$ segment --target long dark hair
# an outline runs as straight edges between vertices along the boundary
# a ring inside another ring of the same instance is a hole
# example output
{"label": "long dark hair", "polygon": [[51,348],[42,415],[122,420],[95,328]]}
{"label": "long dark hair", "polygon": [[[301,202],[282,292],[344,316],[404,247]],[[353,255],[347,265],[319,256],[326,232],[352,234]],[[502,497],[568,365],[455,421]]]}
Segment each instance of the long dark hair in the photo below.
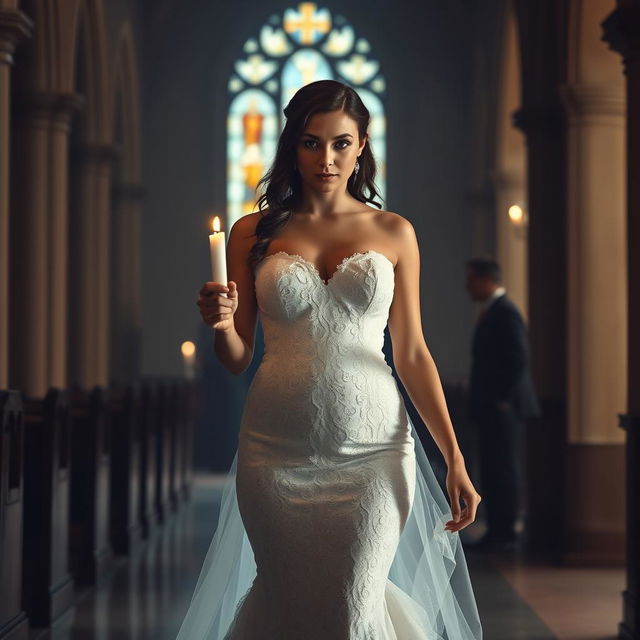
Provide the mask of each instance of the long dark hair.
{"label": "long dark hair", "polygon": [[[259,181],[256,190],[266,183],[266,189],[256,202],[260,211],[269,208],[268,212],[262,215],[256,226],[255,234],[257,238],[249,253],[249,262],[253,269],[263,257],[270,241],[287,222],[300,202],[302,194],[302,179],[296,167],[296,154],[297,144],[309,120],[314,113],[342,110],[357,123],[360,140],[366,135],[370,120],[370,114],[355,90],[346,84],[332,80],[320,80],[303,86],[293,96],[284,110],[286,122],[278,142],[275,158],[269,170]],[[375,186],[376,163],[367,138],[359,159],[359,172],[351,175],[347,182],[347,190],[355,198],[364,203],[369,202],[381,208],[382,204],[375,201],[375,197],[381,197]]]}

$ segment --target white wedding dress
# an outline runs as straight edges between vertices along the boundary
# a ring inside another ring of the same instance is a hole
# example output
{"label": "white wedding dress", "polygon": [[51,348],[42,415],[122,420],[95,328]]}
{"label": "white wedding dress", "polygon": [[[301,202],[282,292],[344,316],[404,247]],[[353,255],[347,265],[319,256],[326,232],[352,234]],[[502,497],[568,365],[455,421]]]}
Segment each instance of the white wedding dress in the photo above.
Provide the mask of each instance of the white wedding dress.
{"label": "white wedding dress", "polygon": [[265,355],[251,383],[241,421],[238,449],[223,496],[219,522],[177,640],[480,640],[482,631],[459,535],[445,531],[444,525],[451,517],[450,507],[432,471],[382,351],[384,332],[394,291],[394,265],[384,254],[371,250],[346,257],[326,284],[314,265],[301,256],[280,251],[264,258],[255,269],[255,288],[265,339]]}

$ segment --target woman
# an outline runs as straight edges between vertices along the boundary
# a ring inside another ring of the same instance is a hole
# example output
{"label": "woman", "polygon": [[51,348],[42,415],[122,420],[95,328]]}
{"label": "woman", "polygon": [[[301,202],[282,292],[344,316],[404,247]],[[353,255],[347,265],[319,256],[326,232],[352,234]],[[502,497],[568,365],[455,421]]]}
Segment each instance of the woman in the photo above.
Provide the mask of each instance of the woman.
{"label": "woman", "polygon": [[[215,331],[215,352],[230,372],[244,372],[252,358],[258,309],[264,329],[265,355],[250,386],[241,421],[238,451],[230,472],[235,479],[224,492],[219,524],[178,639],[369,640],[480,639],[482,632],[458,531],[474,521],[480,497],[469,479],[448,413],[438,373],[422,336],[419,293],[419,250],[412,225],[400,215],[367,207],[378,194],[374,187],[375,163],[367,137],[369,114],[355,90],[341,83],[324,79],[299,89],[284,111],[287,121],[279,141],[274,165],[260,183],[267,185],[257,212],[243,217],[232,226],[227,249],[229,283],[206,282],[197,301],[203,318]],[[387,319],[393,343],[395,368],[448,464],[447,485],[451,509],[432,472],[381,348]]]}

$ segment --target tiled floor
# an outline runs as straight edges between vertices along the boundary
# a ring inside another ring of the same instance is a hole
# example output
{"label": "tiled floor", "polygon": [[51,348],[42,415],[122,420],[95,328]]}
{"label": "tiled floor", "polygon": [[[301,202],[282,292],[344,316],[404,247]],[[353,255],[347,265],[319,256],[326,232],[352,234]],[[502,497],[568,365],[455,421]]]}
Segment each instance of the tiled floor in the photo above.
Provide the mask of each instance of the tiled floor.
{"label": "tiled floor", "polygon": [[[169,522],[132,559],[120,558],[114,572],[95,589],[79,592],[77,606],[51,629],[33,629],[30,640],[174,640],[188,605],[217,521],[218,503],[222,486],[216,477],[197,475],[193,502]],[[585,570],[527,566],[468,551],[467,559],[484,630],[484,640],[604,640],[613,637],[620,615],[620,592],[623,582],[622,570]]]}
{"label": "tiled floor", "polygon": [[552,567],[530,564],[515,564],[502,561],[495,564],[518,594],[527,600],[554,633],[558,640],[614,640],[617,636],[617,629],[622,616],[622,594],[625,584],[624,570],[615,568],[596,568]]}

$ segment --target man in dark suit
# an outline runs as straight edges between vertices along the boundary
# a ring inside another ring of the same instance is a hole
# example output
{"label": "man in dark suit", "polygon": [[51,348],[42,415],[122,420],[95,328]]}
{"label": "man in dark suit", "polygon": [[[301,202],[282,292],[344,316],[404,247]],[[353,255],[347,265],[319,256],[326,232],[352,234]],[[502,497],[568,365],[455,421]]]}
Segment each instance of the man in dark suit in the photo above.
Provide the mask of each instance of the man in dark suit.
{"label": "man in dark suit", "polygon": [[475,258],[466,262],[466,287],[473,301],[482,303],[482,309],[473,338],[473,357],[469,388],[471,417],[478,427],[481,491],[487,515],[487,533],[481,541],[470,546],[480,549],[499,550],[512,550],[519,542],[515,527],[519,513],[524,475],[522,449],[525,418],[541,414],[529,370],[529,350],[526,326],[520,312],[506,294],[499,265],[493,259]]}

